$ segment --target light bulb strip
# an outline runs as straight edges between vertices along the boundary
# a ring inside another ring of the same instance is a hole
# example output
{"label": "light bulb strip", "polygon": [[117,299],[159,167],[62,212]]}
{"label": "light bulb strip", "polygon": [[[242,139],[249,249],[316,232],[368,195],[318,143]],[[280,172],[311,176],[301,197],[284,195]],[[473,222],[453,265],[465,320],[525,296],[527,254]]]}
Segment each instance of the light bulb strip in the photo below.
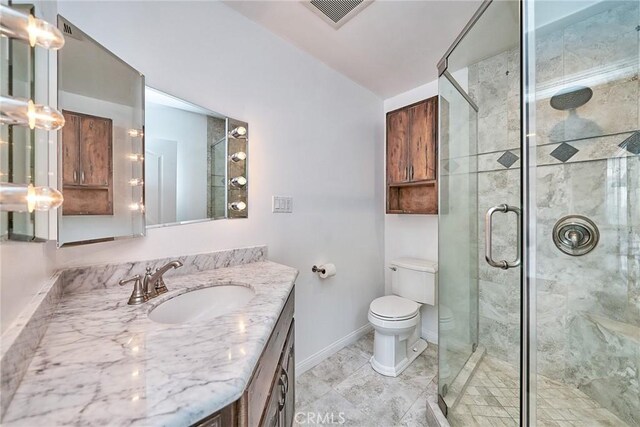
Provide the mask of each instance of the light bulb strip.
{"label": "light bulb strip", "polygon": [[247,131],[246,127],[242,126],[237,126],[237,127],[233,129],[229,132],[229,136],[236,139],[241,139],[246,138],[247,132]]}
{"label": "light bulb strip", "polygon": [[65,121],[64,116],[57,110],[51,107],[39,104],[34,104],[32,100],[10,97],[0,96],[0,123],[10,125],[28,126],[31,129],[37,128],[49,131],[53,131],[61,129],[64,125]]}
{"label": "light bulb strip", "polygon": [[0,186],[0,211],[11,212],[20,212],[47,211],[59,207],[63,202],[63,197],[61,193],[55,189],[48,187],[35,187],[30,184],[24,184],[2,183]]}
{"label": "light bulb strip", "polygon": [[245,210],[247,206],[245,202],[241,201],[237,202],[233,202],[229,203],[228,208],[234,211],[241,211]]}
{"label": "light bulb strip", "polygon": [[0,34],[7,37],[24,41],[28,43],[32,47],[39,46],[46,49],[57,50],[64,46],[65,40],[61,31],[53,25],[41,19],[36,18],[30,14],[26,14],[4,5],[0,5]]}
{"label": "light bulb strip", "polygon": [[243,176],[238,176],[240,177],[235,177],[230,180],[230,185],[235,188],[243,188],[247,183],[247,179]]}
{"label": "light bulb strip", "polygon": [[247,156],[247,155],[245,152],[241,151],[239,152],[233,153],[233,154],[229,156],[229,160],[234,161],[232,162],[237,162],[241,161],[246,160]]}

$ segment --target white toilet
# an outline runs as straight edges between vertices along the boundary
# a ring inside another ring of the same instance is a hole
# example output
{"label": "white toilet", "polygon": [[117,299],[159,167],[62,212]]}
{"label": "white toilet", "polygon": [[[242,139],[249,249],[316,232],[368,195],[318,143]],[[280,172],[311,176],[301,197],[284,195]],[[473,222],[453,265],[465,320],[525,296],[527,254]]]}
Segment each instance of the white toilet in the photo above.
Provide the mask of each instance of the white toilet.
{"label": "white toilet", "polygon": [[370,305],[368,319],[375,329],[374,346],[374,353],[370,360],[372,366],[374,370],[386,376],[398,376],[417,357],[427,348],[427,342],[420,337],[421,325],[420,304],[436,305],[437,263],[426,260],[414,258],[400,258],[390,263],[392,282],[392,295],[376,298]]}

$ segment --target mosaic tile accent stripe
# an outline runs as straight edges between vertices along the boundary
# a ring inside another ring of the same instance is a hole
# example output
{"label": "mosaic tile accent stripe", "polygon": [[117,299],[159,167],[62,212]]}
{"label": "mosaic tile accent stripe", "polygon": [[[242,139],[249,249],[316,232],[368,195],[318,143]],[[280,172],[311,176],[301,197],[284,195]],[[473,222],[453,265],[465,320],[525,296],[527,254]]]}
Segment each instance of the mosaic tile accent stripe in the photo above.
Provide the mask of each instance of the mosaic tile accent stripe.
{"label": "mosaic tile accent stripe", "polygon": [[550,154],[553,157],[559,160],[564,163],[566,162],[577,153],[580,151],[568,143],[562,143],[556,147]]}
{"label": "mosaic tile accent stripe", "polygon": [[625,149],[629,152],[635,155],[640,154],[640,132],[634,132],[631,136],[623,141],[619,146],[620,147]]}
{"label": "mosaic tile accent stripe", "polygon": [[518,159],[519,161],[519,156],[516,155],[510,151],[506,151],[498,158],[497,162],[499,163],[507,169],[514,165],[514,164]]}

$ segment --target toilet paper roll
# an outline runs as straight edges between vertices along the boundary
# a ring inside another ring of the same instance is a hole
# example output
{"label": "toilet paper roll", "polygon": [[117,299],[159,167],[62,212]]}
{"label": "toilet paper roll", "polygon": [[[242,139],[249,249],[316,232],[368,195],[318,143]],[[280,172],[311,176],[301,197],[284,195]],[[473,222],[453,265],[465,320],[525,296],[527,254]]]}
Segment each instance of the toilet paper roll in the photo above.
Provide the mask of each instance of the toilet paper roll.
{"label": "toilet paper roll", "polygon": [[321,266],[320,267],[320,272],[319,276],[324,279],[325,278],[327,278],[332,277],[336,275],[336,268],[334,264],[328,263],[330,264],[325,264]]}

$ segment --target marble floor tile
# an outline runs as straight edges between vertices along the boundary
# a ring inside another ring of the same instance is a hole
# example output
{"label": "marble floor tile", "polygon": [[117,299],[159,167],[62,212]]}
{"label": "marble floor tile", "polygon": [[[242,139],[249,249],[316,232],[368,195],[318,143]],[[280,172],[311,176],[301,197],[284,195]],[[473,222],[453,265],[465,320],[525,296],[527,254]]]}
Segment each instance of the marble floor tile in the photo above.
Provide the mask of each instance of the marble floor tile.
{"label": "marble floor tile", "polygon": [[398,425],[402,427],[428,427],[426,415],[426,407],[427,393],[418,398],[405,414],[400,421]]}
{"label": "marble floor tile", "polygon": [[438,363],[437,349],[434,349],[435,345],[429,344],[429,345],[422,355],[415,359],[413,363],[402,372],[399,378],[404,381],[424,391],[432,382],[436,375]]}
{"label": "marble floor tile", "polygon": [[373,332],[333,355],[315,367],[296,378],[296,426],[336,424],[363,427],[428,427],[426,415],[426,406],[427,398],[437,395],[437,345],[430,343],[427,349],[398,377],[386,377],[374,371],[368,362],[373,352]]}
{"label": "marble floor tile", "polygon": [[296,391],[295,395],[296,399],[296,405],[302,407],[307,405],[321,397],[332,390],[329,384],[314,375],[310,372],[305,372],[296,379]]}
{"label": "marble floor tile", "polygon": [[310,374],[332,386],[336,385],[363,366],[368,363],[368,359],[357,349],[352,346],[348,346],[339,351],[322,362],[310,370]]}
{"label": "marble floor tile", "polygon": [[377,422],[359,410],[342,396],[334,390],[330,391],[318,399],[304,406],[297,407],[294,419],[294,426],[301,426],[310,425],[314,426],[335,425],[364,427],[367,426],[378,426]]}
{"label": "marble floor tile", "polygon": [[353,348],[360,351],[363,356],[368,360],[372,357],[374,348],[374,331],[372,331],[366,335],[355,343],[353,344]]}
{"label": "marble floor tile", "polygon": [[400,420],[422,393],[421,389],[401,379],[382,376],[373,370],[370,365],[366,365],[335,387],[336,390],[363,412],[379,420],[385,420],[391,424],[399,422]]}

